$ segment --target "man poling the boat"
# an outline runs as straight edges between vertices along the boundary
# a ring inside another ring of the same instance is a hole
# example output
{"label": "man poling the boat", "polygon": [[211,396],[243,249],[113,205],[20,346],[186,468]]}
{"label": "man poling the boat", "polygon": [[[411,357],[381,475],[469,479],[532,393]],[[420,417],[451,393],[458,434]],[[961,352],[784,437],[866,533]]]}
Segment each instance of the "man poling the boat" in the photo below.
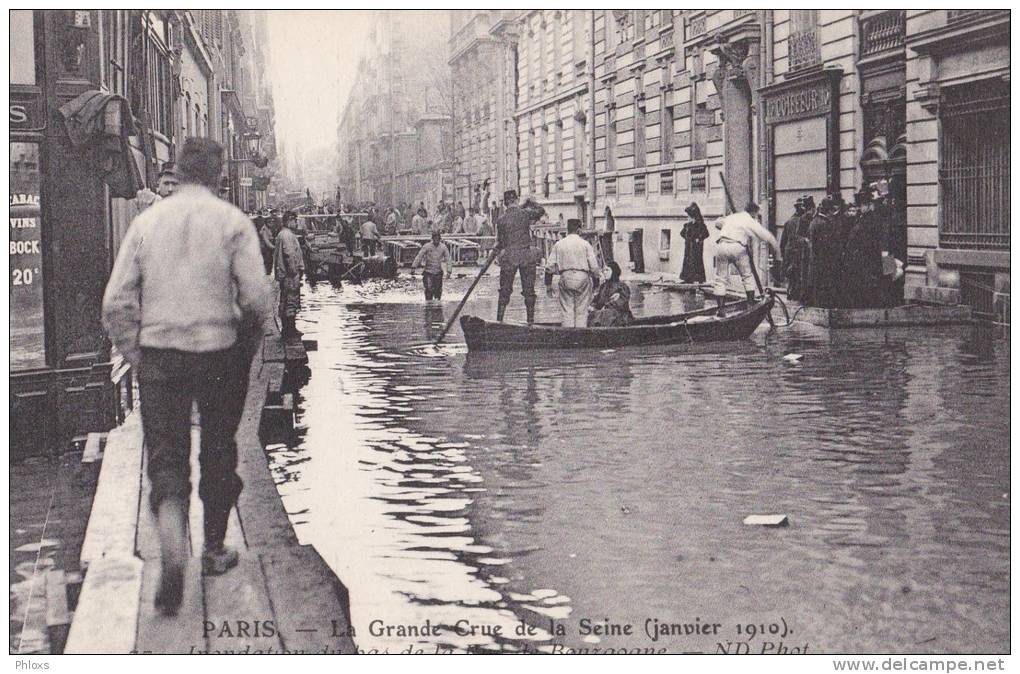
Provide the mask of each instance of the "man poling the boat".
{"label": "man poling the boat", "polygon": [[581,225],[580,219],[572,219],[567,222],[567,236],[555,243],[548,260],[549,270],[554,274],[559,274],[559,300],[561,311],[561,327],[586,327],[588,307],[592,301],[594,283],[593,278],[601,272],[593,246],[578,235]]}
{"label": "man poling the boat", "polygon": [[520,274],[521,292],[524,298],[528,324],[534,323],[536,296],[534,288],[535,278],[535,270],[541,251],[531,245],[531,226],[540,216],[541,209],[536,207],[523,208],[518,205],[518,196],[515,190],[507,190],[504,194],[504,203],[507,210],[497,223],[497,241],[496,246],[500,268],[500,281],[497,314],[497,320],[502,322],[512,294],[513,282],[516,275]]}
{"label": "man poling the boat", "polygon": [[713,285],[713,293],[717,301],[720,314],[725,303],[727,289],[726,280],[731,264],[737,268],[748,300],[754,302],[756,286],[748,247],[753,239],[759,239],[767,242],[772,249],[777,259],[781,260],[782,256],[777,239],[756,220],[761,210],[755,202],[749,202],[744,210],[724,217],[717,221],[715,225],[719,233],[716,243],[715,264],[715,279]]}

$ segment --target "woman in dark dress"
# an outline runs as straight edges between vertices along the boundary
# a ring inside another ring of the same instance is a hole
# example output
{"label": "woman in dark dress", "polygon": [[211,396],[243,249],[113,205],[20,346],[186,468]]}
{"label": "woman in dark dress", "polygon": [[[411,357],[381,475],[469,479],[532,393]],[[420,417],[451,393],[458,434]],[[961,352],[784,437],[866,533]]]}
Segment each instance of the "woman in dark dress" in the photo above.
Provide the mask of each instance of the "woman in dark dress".
{"label": "woman in dark dress", "polygon": [[696,203],[691,203],[685,211],[690,218],[681,231],[681,235],[685,242],[684,257],[680,280],[685,283],[704,283],[706,279],[703,256],[703,245],[709,234],[699,207]]}

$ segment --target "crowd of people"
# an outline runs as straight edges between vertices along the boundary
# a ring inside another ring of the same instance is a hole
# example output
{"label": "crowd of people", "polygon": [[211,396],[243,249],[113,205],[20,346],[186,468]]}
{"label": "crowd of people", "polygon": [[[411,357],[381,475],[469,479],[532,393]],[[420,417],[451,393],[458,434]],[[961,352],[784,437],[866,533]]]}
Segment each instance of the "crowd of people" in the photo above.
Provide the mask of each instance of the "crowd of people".
{"label": "crowd of people", "polygon": [[893,205],[887,184],[883,182],[866,186],[856,193],[853,204],[846,204],[838,194],[826,196],[817,206],[812,196],[806,195],[797,200],[794,214],[785,224],[781,244],[785,264],[780,268],[787,283],[789,297],[806,305],[830,308],[862,308],[886,306],[899,301],[898,283],[903,275],[903,262],[892,255],[897,248],[893,223]]}

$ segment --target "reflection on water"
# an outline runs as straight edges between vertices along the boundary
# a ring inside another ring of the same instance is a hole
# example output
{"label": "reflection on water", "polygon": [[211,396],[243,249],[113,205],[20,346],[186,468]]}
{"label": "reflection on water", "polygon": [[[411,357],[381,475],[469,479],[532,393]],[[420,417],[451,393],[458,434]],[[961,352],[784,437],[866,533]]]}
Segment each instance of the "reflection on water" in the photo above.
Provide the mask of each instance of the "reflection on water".
{"label": "reflection on water", "polygon": [[[556,647],[665,647],[672,651],[715,651],[720,637],[736,640],[735,624],[787,621],[786,646],[809,644],[811,652],[994,652],[1008,649],[1009,571],[1008,343],[967,329],[838,331],[801,326],[735,343],[683,347],[497,355],[465,354],[458,324],[440,347],[430,346],[471,280],[452,280],[442,307],[423,307],[418,284],[410,278],[338,289],[320,284],[306,296],[303,330],[320,345],[310,356],[313,376],[302,391],[297,443],[271,448],[281,492],[302,540],[313,543],[350,590],[356,642],[363,649],[549,650]],[[718,635],[646,637],[645,622],[723,624]],[[664,290],[635,289],[635,313],[681,310],[682,297]],[[581,619],[635,625],[631,636],[581,634]],[[495,282],[485,281],[464,311],[488,316],[494,313]],[[787,513],[788,529],[744,527],[746,514]],[[539,319],[556,315],[555,298],[540,298]],[[417,626],[426,636],[405,636],[396,626]],[[782,359],[790,352],[804,356],[795,364]],[[511,317],[524,313],[515,296]]]}

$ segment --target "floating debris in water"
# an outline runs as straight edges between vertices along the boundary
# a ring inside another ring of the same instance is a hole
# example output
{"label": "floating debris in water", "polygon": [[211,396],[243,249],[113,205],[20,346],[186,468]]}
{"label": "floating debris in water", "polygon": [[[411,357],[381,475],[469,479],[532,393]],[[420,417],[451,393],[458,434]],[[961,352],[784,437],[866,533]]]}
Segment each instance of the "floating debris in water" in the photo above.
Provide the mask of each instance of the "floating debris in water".
{"label": "floating debris in water", "polygon": [[756,526],[777,527],[786,526],[789,524],[787,515],[778,514],[773,515],[749,515],[742,521],[746,525]]}
{"label": "floating debris in water", "polygon": [[600,353],[606,354],[615,353],[616,350],[614,349],[603,349],[605,350],[601,350]]}
{"label": "floating debris in water", "polygon": [[803,358],[802,354],[791,353],[783,356],[783,360],[792,363],[797,363]]}

